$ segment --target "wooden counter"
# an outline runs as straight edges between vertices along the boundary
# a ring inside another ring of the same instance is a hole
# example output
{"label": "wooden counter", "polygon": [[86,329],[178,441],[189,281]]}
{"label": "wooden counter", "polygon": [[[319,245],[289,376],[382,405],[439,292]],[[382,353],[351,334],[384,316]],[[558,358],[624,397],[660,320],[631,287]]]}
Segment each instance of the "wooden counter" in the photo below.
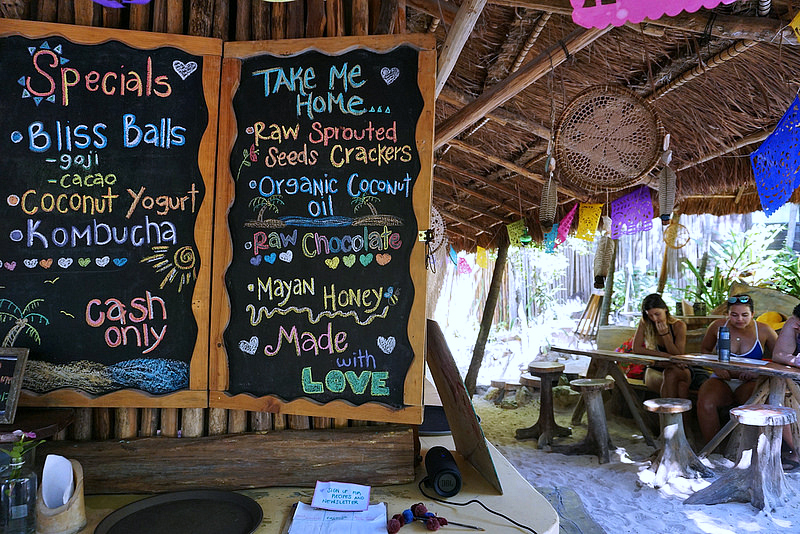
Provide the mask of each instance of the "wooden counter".
{"label": "wooden counter", "polygon": [[[480,474],[455,451],[451,436],[427,436],[420,438],[423,453],[433,446],[442,445],[453,452],[463,479],[462,491],[448,500],[459,504],[476,498],[493,510],[500,512],[533,529],[540,534],[559,534],[559,517],[546,499],[536,491],[494,446],[487,444],[505,493],[501,496]],[[423,496],[416,485],[425,475],[424,465],[417,466],[417,480],[413,483],[404,485],[372,487],[372,502],[386,502],[389,517],[406,509],[418,502],[424,503],[429,510],[448,519],[463,523],[482,527],[492,534],[517,534],[521,530],[502,518],[489,514],[476,503],[464,507],[435,502]],[[264,511],[264,519],[255,534],[282,534],[292,506],[296,501],[311,502],[313,488],[270,487],[261,489],[245,490],[241,492],[257,501]],[[78,534],[93,534],[97,524],[107,515],[120,507],[150,495],[95,495],[86,497],[87,526]],[[423,524],[416,524],[403,526],[402,533],[427,532]],[[426,493],[435,495],[431,488],[425,488]],[[83,466],[85,471],[92,466]],[[458,529],[462,533],[468,530]]]}

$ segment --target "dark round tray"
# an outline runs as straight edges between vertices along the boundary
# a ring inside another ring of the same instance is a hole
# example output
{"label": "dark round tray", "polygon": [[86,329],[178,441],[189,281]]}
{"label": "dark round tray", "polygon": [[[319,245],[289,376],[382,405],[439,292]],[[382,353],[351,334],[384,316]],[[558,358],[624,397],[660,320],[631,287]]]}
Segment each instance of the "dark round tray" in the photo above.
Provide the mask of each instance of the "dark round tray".
{"label": "dark round tray", "polygon": [[263,512],[259,504],[249,497],[231,491],[215,490],[190,490],[156,495],[130,504],[113,512],[103,519],[94,530],[94,534],[250,534],[261,524]]}

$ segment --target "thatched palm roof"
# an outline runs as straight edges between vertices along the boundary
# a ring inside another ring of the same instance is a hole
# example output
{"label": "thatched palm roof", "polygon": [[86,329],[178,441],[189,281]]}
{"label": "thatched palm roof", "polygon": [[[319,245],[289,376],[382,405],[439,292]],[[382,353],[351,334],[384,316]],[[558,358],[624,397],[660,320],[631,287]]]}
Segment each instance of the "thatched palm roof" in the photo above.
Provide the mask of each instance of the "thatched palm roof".
{"label": "thatched palm roof", "polygon": [[[226,41],[410,32],[434,32],[440,51],[440,92],[437,99],[433,203],[445,219],[451,241],[461,248],[495,246],[506,224],[525,217],[534,237],[542,237],[537,222],[548,142],[555,120],[578,93],[596,85],[626,86],[651,103],[671,138],[672,166],[677,172],[677,208],[683,213],[741,213],[761,209],[748,156],[774,128],[800,86],[800,47],[788,24],[796,12],[790,0],[772,0],[767,14],[759,15],[759,0],[739,0],[727,6],[601,30],[584,30],[572,22],[570,0],[487,0],[410,0],[298,0],[280,5],[254,0],[154,0],[149,4],[126,4],[123,10],[103,8],[89,0],[52,1],[1,1],[0,14],[6,17],[219,37]],[[557,221],[578,201],[606,203],[631,190],[589,192],[579,184],[561,182]],[[636,183],[649,185],[657,206],[655,168]]]}

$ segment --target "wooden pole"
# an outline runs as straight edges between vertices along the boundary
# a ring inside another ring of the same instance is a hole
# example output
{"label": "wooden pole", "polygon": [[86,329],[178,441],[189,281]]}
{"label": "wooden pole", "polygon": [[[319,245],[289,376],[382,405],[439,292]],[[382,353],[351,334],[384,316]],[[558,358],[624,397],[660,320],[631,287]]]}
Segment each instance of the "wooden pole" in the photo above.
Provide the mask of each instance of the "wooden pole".
{"label": "wooden pole", "polygon": [[440,93],[453,69],[467,40],[471,34],[476,23],[486,3],[486,0],[465,0],[461,4],[454,21],[448,32],[446,40],[439,55],[435,91],[436,97]]}
{"label": "wooden pole", "polygon": [[610,311],[610,307],[613,294],[613,286],[617,253],[619,242],[615,239],[612,253],[612,257],[605,283],[604,294],[600,312],[599,325],[608,325],[608,318]]}
{"label": "wooden pole", "polygon": [[483,314],[478,335],[471,360],[465,380],[465,385],[470,397],[475,394],[477,378],[484,354],[486,342],[492,325],[493,317],[501,286],[504,272],[507,261],[508,251],[510,244],[507,239],[502,239],[498,251],[498,256],[495,263],[492,279],[484,308]]}
{"label": "wooden pole", "polygon": [[[662,294],[665,288],[667,277],[669,255],[669,251],[672,249],[665,242],[661,268],[657,289],[657,294]],[[671,224],[678,224],[680,217],[680,213],[675,213],[672,218]]]}

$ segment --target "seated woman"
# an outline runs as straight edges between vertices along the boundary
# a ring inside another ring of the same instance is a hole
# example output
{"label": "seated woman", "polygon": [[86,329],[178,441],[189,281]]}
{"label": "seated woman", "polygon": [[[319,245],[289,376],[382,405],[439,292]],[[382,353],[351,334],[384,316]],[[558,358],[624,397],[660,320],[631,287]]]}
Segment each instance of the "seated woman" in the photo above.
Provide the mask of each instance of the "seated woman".
{"label": "seated woman", "polygon": [[[634,353],[666,357],[685,353],[686,337],[687,328],[685,323],[672,316],[667,305],[659,294],[653,293],[644,298],[642,304],[642,318],[634,335],[633,348]],[[687,367],[668,363],[657,366],[663,371],[663,378],[648,369],[645,376],[645,381],[648,388],[658,393],[663,397],[674,397],[687,398],[694,371]],[[695,373],[697,381],[704,370],[698,369]]]}
{"label": "seated woman", "polygon": [[[794,309],[791,317],[786,321],[781,330],[775,345],[773,357],[773,361],[800,368],[800,305],[797,305]],[[784,430],[783,437],[784,441],[782,454],[783,471],[791,471],[800,468],[800,456],[793,443],[793,439],[789,425]]]}
{"label": "seated woman", "polygon": [[[769,326],[754,320],[754,304],[750,295],[737,295],[727,298],[727,318],[716,320],[709,325],[701,345],[702,353],[716,354],[717,335],[720,327],[724,325],[730,329],[730,356],[761,360],[771,357],[778,334]],[[721,427],[718,408],[727,408],[744,404],[752,394],[755,386],[756,373],[716,369],[713,375],[699,388],[697,409],[699,424],[706,444],[717,434]]]}

